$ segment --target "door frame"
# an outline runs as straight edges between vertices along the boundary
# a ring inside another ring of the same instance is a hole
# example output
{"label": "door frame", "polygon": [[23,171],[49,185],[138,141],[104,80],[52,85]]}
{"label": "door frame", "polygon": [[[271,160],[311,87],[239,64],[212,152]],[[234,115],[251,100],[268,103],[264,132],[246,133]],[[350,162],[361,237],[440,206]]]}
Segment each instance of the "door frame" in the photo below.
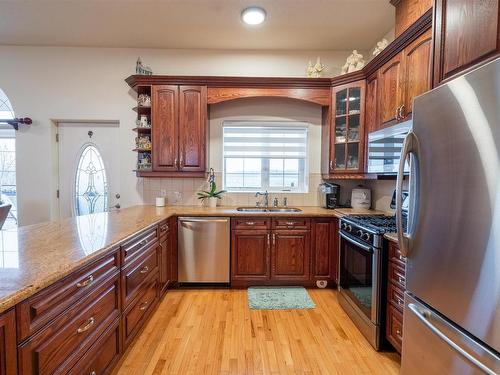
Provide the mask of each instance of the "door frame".
{"label": "door frame", "polygon": [[59,144],[58,137],[60,124],[92,124],[97,126],[104,125],[116,125],[120,128],[120,121],[107,119],[106,120],[96,119],[50,119],[51,125],[52,161],[53,159],[52,168],[51,192],[52,191],[50,206],[50,215],[52,220],[58,220],[61,218],[60,213],[60,202],[58,194],[60,188],[59,183],[60,179],[59,158]]}

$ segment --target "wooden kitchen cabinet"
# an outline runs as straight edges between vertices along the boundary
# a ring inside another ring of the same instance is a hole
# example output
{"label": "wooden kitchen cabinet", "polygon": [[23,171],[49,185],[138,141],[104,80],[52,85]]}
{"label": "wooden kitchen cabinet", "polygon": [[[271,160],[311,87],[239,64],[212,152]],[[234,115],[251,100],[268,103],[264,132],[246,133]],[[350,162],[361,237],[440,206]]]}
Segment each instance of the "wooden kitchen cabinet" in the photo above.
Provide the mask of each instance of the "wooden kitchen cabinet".
{"label": "wooden kitchen cabinet", "polygon": [[394,5],[396,9],[395,26],[395,37],[397,37],[403,33],[406,30],[428,11],[432,8],[433,0],[391,0],[390,2]]}
{"label": "wooden kitchen cabinet", "polygon": [[8,311],[0,314],[0,375],[13,375],[17,374],[17,362],[16,339],[16,322],[14,308]]}
{"label": "wooden kitchen cabinet", "polygon": [[365,101],[365,80],[350,83],[345,85],[334,87],[332,91],[332,110],[330,135],[329,160],[329,172],[332,174],[339,173],[343,174],[350,173],[364,173],[364,167],[365,127],[365,117],[364,113]]}
{"label": "wooden kitchen cabinet", "polygon": [[378,128],[394,124],[399,120],[399,109],[403,104],[405,99],[404,88],[405,84],[404,63],[404,52],[400,52],[379,69],[378,82],[378,113],[379,117],[378,124]]}
{"label": "wooden kitchen cabinet", "polygon": [[271,267],[271,276],[272,280],[298,281],[306,281],[310,279],[310,230],[275,230],[272,234]]}
{"label": "wooden kitchen cabinet", "polygon": [[415,97],[427,91],[431,88],[431,60],[432,34],[430,29],[429,29],[412,42],[401,52],[395,56],[379,69],[377,82],[378,88],[378,120],[375,126],[371,125],[374,131],[383,127],[392,125],[399,122],[408,120],[412,112],[413,100]]}
{"label": "wooden kitchen cabinet", "polygon": [[269,280],[271,275],[270,270],[270,256],[271,246],[270,241],[271,233],[267,230],[232,230],[231,260],[232,264],[231,271],[231,279],[235,281],[241,280],[248,281],[264,281]]}
{"label": "wooden kitchen cabinet", "polygon": [[338,239],[338,218],[318,218],[313,220],[312,227],[311,252],[311,270],[312,274],[311,275],[314,280],[334,281],[337,285],[338,281],[338,248],[339,244]]}
{"label": "wooden kitchen cabinet", "polygon": [[413,99],[418,96],[431,89],[431,61],[432,39],[432,33],[430,29],[409,44],[403,51],[404,57],[405,70],[404,103],[400,113],[403,121],[412,112],[413,104]]}
{"label": "wooden kitchen cabinet", "polygon": [[151,90],[152,94],[152,164],[153,172],[170,172],[163,175],[175,177],[188,176],[202,176],[206,169],[207,129],[207,90],[206,86],[153,85]]}
{"label": "wooden kitchen cabinet", "polygon": [[366,79],[366,89],[365,112],[365,128],[368,133],[377,130],[378,122],[378,75],[379,74],[375,73]]}
{"label": "wooden kitchen cabinet", "polygon": [[470,70],[496,58],[500,55],[500,0],[435,0],[434,11],[434,59],[433,84],[436,86]]}

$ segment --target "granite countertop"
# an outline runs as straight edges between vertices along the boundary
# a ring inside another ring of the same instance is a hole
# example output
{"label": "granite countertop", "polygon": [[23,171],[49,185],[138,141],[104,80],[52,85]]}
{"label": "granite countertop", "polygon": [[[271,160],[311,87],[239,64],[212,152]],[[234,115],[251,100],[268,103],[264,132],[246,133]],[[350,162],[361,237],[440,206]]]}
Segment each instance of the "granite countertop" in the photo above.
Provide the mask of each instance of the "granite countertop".
{"label": "granite countertop", "polygon": [[384,234],[384,238],[385,238],[393,242],[399,243],[398,242],[398,237],[397,233],[386,233]]}
{"label": "granite countertop", "polygon": [[295,213],[257,213],[236,211],[235,207],[226,207],[208,208],[197,206],[169,206],[160,208],[152,206],[136,206],[107,213],[88,215],[21,227],[13,230],[0,231],[0,313],[66,276],[85,264],[99,257],[136,233],[172,216],[275,216],[340,217],[350,214],[379,214],[384,212],[371,210],[355,209],[326,209],[319,207],[299,207],[303,211]]}

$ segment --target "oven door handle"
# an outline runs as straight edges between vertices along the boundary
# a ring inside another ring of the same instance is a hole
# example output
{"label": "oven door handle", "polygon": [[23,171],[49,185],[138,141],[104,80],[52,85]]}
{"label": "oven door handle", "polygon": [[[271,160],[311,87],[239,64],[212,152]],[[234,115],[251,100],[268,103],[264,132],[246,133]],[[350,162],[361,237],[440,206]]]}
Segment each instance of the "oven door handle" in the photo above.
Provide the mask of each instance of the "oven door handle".
{"label": "oven door handle", "polygon": [[374,252],[372,247],[364,244],[348,236],[341,232],[340,231],[340,236],[344,238],[346,240],[352,243],[366,251],[370,253],[372,253]]}

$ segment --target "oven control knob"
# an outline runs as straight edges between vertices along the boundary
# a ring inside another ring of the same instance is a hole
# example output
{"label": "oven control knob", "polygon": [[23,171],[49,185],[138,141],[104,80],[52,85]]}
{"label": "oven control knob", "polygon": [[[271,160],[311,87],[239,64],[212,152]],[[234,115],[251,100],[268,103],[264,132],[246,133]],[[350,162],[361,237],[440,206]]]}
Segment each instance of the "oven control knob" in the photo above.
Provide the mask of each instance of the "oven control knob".
{"label": "oven control knob", "polygon": [[343,223],[341,225],[341,229],[345,229],[344,230],[347,228],[347,224]]}
{"label": "oven control knob", "polygon": [[346,231],[347,230],[349,232],[353,231],[352,230],[352,226],[351,225],[347,225]]}
{"label": "oven control knob", "polygon": [[359,237],[363,237],[363,231],[361,230],[359,230],[356,232]]}
{"label": "oven control knob", "polygon": [[369,233],[365,233],[362,235],[362,239],[367,240],[371,239],[370,238],[370,234]]}

